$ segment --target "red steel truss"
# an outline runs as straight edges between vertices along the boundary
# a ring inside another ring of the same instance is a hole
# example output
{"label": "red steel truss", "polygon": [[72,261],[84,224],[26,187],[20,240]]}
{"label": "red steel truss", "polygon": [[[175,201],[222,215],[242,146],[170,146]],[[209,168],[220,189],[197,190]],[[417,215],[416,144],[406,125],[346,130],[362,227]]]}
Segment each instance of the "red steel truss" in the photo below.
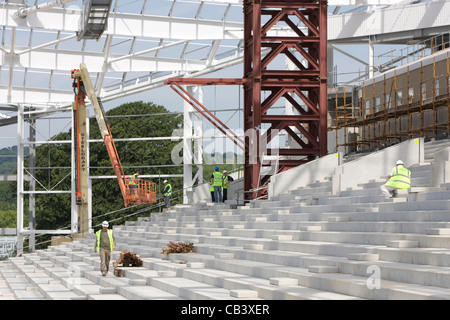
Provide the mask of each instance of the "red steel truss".
{"label": "red steel truss", "polygon": [[[244,85],[244,121],[245,143],[244,188],[246,200],[264,197],[264,191],[268,178],[261,176],[261,169],[264,165],[263,155],[277,155],[277,170],[282,171],[292,168],[327,154],[327,1],[317,0],[313,1],[283,0],[276,1],[260,0],[244,0],[244,79],[187,79],[183,78],[169,79],[168,84],[196,84],[200,85],[211,84],[218,85],[235,84]],[[266,147],[280,131],[286,132],[292,140],[297,143],[297,147],[271,149]],[[279,57],[290,60],[295,66],[297,70],[279,70],[274,62]],[[284,101],[290,103],[297,112],[292,116],[271,107]],[[284,33],[282,28],[290,30]],[[269,52],[263,56],[262,52]]]}
{"label": "red steel truss", "polygon": [[[269,133],[283,130],[298,144],[299,148],[283,149],[276,150],[279,156],[279,171],[285,170],[327,154],[327,12],[327,1],[300,1],[296,0],[286,1],[244,0],[244,7],[244,78],[252,80],[244,86],[244,131],[266,127],[268,134],[259,136],[267,145],[274,136]],[[244,191],[257,190],[253,193],[245,193],[248,200],[264,194],[259,189],[265,185],[266,179],[261,176],[261,157],[257,158],[256,164],[250,162],[246,155],[244,173]],[[283,98],[291,103],[299,115],[275,114],[270,108]],[[271,62],[281,55],[290,60],[299,70],[279,70],[271,68]],[[290,28],[292,36],[278,35],[272,28],[277,25]],[[271,50],[264,57],[260,54],[263,48]],[[259,155],[262,143],[257,143]],[[272,154],[275,150],[267,149],[267,154]]]}

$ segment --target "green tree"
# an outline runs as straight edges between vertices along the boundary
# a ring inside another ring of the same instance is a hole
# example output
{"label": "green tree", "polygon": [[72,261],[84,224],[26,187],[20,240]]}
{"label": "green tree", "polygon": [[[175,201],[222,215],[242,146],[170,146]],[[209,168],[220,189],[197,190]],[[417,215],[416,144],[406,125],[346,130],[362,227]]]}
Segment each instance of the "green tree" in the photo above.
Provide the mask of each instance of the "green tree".
{"label": "green tree", "polygon": [[[181,128],[183,117],[176,114],[170,114],[168,110],[162,106],[139,101],[123,104],[107,112],[106,116],[114,139],[148,137],[171,136],[173,130]],[[128,141],[114,142],[126,175],[131,175],[137,171],[142,175],[151,174],[167,174],[182,173],[182,167],[156,167],[161,164],[171,166],[171,150],[180,141],[163,140],[159,141]],[[45,188],[54,188],[56,185],[58,190],[71,190],[70,174],[71,152],[71,144],[49,144],[37,147],[37,167],[50,167],[55,168],[50,170],[40,170],[35,174]],[[92,181],[92,204],[93,226],[104,220],[112,220],[124,215],[128,215],[140,209],[140,207],[124,210],[124,203],[117,179],[98,179]],[[36,200],[36,219],[37,229],[53,229],[67,227],[70,223],[70,214],[71,202],[69,194],[54,194],[50,196],[39,196]],[[101,143],[91,143],[89,147],[90,157],[90,176],[115,175],[105,145]],[[97,122],[93,117],[90,121],[90,139],[101,139]],[[53,138],[56,140],[69,140],[72,134],[68,131]],[[170,179],[174,189],[182,189],[182,179]],[[101,215],[115,211],[119,211],[115,214],[106,216]]]}
{"label": "green tree", "polygon": [[15,228],[17,224],[15,223],[17,222],[16,215],[16,210],[3,210],[1,211],[0,212],[0,228]]}

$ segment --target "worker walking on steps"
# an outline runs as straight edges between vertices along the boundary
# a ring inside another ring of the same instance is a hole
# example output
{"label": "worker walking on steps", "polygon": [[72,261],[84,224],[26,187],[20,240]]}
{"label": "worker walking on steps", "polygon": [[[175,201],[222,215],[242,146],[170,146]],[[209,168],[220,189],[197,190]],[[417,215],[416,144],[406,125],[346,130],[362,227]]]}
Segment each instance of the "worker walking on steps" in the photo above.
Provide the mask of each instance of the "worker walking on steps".
{"label": "worker walking on steps", "polygon": [[214,202],[216,203],[220,203],[223,201],[222,198],[222,180],[223,176],[222,173],[219,172],[219,168],[215,166],[215,170],[211,177],[210,182],[214,189]]}
{"label": "worker walking on steps", "polygon": [[102,276],[106,276],[107,272],[108,272],[109,268],[111,253],[116,246],[115,238],[112,230],[108,229],[109,225],[108,221],[103,221],[102,225],[102,229],[97,231],[96,234],[95,252],[100,252],[100,264],[101,272]]}
{"label": "worker walking on steps", "polygon": [[404,164],[402,160],[398,160],[395,167],[391,171],[389,175],[387,183],[381,186],[380,188],[384,195],[386,199],[396,197],[396,189],[409,189],[411,186],[411,171],[404,167]]}
{"label": "worker walking on steps", "polygon": [[164,200],[167,210],[170,211],[170,201],[172,194],[172,188],[171,184],[169,184],[167,180],[165,180],[163,181],[164,185],[164,191],[163,189]]}

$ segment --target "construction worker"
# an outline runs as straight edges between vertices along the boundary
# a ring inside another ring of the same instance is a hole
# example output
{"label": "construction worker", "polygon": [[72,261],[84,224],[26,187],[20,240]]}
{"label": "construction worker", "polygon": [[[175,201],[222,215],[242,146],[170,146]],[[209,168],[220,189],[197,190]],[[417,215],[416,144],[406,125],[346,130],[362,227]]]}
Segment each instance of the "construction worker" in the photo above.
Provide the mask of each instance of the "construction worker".
{"label": "construction worker", "polygon": [[223,201],[222,198],[222,173],[219,172],[219,169],[216,165],[214,173],[212,174],[210,182],[214,189],[214,202],[216,203],[220,203]]}
{"label": "construction worker", "polygon": [[137,173],[133,174],[131,180],[130,179],[129,184],[130,194],[132,198],[133,198],[137,197],[138,189],[138,182],[137,180],[139,176],[139,172],[135,172]]}
{"label": "construction worker", "polygon": [[100,264],[101,272],[102,276],[106,276],[109,269],[109,265],[110,261],[111,253],[116,246],[115,238],[112,230],[108,229],[109,225],[108,221],[103,221],[102,225],[102,229],[98,230],[96,233],[96,240],[94,252],[100,253]]}
{"label": "construction worker", "polygon": [[395,167],[391,171],[389,175],[387,183],[381,186],[380,188],[384,195],[386,199],[396,197],[396,189],[409,189],[411,186],[411,171],[404,167],[404,164],[402,160],[398,160]]}
{"label": "construction worker", "polygon": [[224,201],[224,204],[227,199],[227,193],[228,189],[230,186],[230,182],[231,182],[235,180],[230,176],[228,174],[226,170],[224,170],[223,173],[222,185],[223,189],[223,203]]}
{"label": "construction worker", "polygon": [[167,210],[170,211],[170,199],[172,195],[172,188],[171,184],[169,184],[167,180],[165,180],[163,181],[164,185],[164,191],[163,189],[164,200]]}
{"label": "construction worker", "polygon": [[210,187],[211,199],[213,203],[215,202],[214,193],[214,188],[211,182],[210,183]]}

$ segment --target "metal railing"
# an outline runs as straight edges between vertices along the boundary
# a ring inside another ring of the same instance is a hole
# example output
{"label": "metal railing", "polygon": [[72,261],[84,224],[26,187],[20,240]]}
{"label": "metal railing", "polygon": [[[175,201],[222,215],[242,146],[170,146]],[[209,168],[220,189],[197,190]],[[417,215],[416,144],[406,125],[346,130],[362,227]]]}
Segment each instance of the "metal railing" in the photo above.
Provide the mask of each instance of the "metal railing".
{"label": "metal railing", "polygon": [[6,240],[8,241],[0,241],[0,260],[4,260],[11,256],[14,252],[15,251],[17,246],[17,242],[15,241],[10,241]]}

